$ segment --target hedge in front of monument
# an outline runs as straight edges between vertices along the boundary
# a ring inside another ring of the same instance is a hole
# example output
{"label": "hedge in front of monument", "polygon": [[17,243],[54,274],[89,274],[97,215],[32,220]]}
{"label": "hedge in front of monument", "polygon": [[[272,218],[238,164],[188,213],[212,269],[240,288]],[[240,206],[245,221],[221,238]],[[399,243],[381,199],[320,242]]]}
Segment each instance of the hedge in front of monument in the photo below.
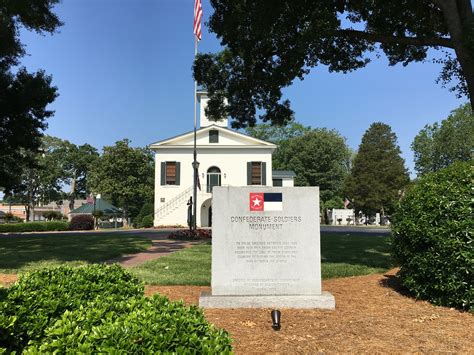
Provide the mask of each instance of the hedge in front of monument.
{"label": "hedge in front of monument", "polygon": [[157,296],[151,299],[145,298],[143,284],[118,265],[91,265],[75,268],[65,266],[41,270],[21,276],[18,282],[7,290],[0,298],[0,351],[41,353],[46,352],[117,352],[176,351],[186,349],[200,349],[199,352],[217,352],[230,350],[230,339],[224,331],[218,330],[206,322],[201,311],[195,307],[188,308],[178,303],[169,302],[166,298]]}
{"label": "hedge in front of monument", "polygon": [[143,297],[131,298],[125,301],[115,302],[105,299],[99,299],[87,307],[64,313],[60,319],[46,330],[46,336],[40,341],[26,349],[33,353],[51,353],[55,352],[64,353],[76,352],[85,353],[113,353],[120,352],[133,354],[162,352],[167,353],[195,353],[200,354],[219,353],[231,353],[230,339],[227,332],[216,328],[205,320],[202,310],[195,306],[186,307],[182,302],[172,302],[160,295],[155,295],[150,298]]}
{"label": "hedge in front of monument", "polygon": [[0,224],[0,233],[16,233],[27,232],[50,231],[65,231],[69,229],[69,223],[65,221],[39,221],[37,222],[14,223]]}
{"label": "hedge in front of monument", "polygon": [[0,343],[10,350],[21,350],[31,341],[40,340],[44,335],[44,330],[62,316],[64,312],[76,310],[99,297],[113,297],[116,301],[142,295],[144,290],[142,283],[118,265],[109,266],[96,264],[77,268],[66,266],[44,269],[30,273],[23,274],[17,282],[8,289],[6,297],[0,304]]}
{"label": "hedge in front of monument", "polygon": [[442,170],[424,176],[409,190],[401,201],[393,218],[392,231],[393,252],[400,265],[399,275],[402,283],[418,298],[427,300],[435,304],[474,311],[474,288],[473,284],[474,260],[474,246],[473,239],[474,229],[473,206],[473,187],[474,175],[472,162],[457,162]]}

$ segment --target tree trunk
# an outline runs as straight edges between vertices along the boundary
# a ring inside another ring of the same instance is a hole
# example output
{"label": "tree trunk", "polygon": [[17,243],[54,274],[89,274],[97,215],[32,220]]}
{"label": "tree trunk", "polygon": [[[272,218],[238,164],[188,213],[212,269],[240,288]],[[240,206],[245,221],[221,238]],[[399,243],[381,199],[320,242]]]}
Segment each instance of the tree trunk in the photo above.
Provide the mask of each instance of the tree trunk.
{"label": "tree trunk", "polygon": [[74,176],[73,176],[71,184],[71,188],[69,196],[69,209],[71,212],[74,208],[75,197],[76,191],[76,171],[74,171]]}
{"label": "tree trunk", "polygon": [[455,49],[456,54],[466,81],[471,107],[474,108],[474,58],[469,51],[465,48],[461,47]]}
{"label": "tree trunk", "polygon": [[458,61],[461,67],[463,75],[466,81],[468,93],[471,105],[474,109],[474,49],[470,49],[466,45],[469,33],[465,33],[473,26],[474,16],[472,12],[472,8],[468,1],[458,1],[457,3],[452,1],[435,1],[443,13],[445,24],[450,34],[454,50]]}
{"label": "tree trunk", "polygon": [[125,202],[123,210],[123,227],[128,227],[128,206]]}
{"label": "tree trunk", "polygon": [[25,205],[26,218],[26,222],[29,222],[30,216],[30,207],[28,203],[27,205]]}

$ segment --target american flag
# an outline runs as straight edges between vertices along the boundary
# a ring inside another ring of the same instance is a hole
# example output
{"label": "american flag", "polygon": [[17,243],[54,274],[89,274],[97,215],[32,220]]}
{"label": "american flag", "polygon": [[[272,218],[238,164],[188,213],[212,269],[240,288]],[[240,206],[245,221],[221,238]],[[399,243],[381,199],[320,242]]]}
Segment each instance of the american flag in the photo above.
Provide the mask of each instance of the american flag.
{"label": "american flag", "polygon": [[195,0],[194,9],[194,14],[193,33],[195,34],[197,42],[198,40],[200,42],[202,33],[201,32],[201,25],[202,11],[202,7],[201,0]]}
{"label": "american flag", "polygon": [[349,204],[353,203],[346,197],[344,201],[344,208],[347,209],[349,205]]}

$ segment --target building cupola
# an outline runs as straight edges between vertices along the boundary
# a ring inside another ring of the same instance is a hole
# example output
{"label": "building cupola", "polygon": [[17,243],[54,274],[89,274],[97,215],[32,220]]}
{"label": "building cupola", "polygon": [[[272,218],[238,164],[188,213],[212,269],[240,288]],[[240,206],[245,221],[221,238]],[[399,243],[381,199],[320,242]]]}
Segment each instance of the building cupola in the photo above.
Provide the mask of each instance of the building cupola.
{"label": "building cupola", "polygon": [[207,91],[198,90],[200,91],[197,91],[197,98],[199,105],[199,127],[202,128],[212,125],[215,125],[223,127],[228,127],[228,119],[224,118],[218,121],[209,120],[206,115],[205,110],[207,106],[209,99],[207,92]]}

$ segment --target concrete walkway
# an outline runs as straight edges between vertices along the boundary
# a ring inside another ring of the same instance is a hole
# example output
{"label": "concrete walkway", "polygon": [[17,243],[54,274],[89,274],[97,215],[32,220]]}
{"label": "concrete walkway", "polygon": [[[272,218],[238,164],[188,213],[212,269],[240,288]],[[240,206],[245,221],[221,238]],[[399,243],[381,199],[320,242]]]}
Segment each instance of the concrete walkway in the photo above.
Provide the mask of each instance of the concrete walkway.
{"label": "concrete walkway", "polygon": [[201,244],[207,241],[203,239],[201,240],[190,241],[186,240],[171,240],[167,238],[168,234],[160,233],[161,234],[147,235],[152,242],[152,246],[145,251],[140,253],[127,255],[112,259],[106,262],[109,264],[118,263],[125,267],[132,267],[143,263],[150,260],[153,260],[180,250],[199,244]]}

